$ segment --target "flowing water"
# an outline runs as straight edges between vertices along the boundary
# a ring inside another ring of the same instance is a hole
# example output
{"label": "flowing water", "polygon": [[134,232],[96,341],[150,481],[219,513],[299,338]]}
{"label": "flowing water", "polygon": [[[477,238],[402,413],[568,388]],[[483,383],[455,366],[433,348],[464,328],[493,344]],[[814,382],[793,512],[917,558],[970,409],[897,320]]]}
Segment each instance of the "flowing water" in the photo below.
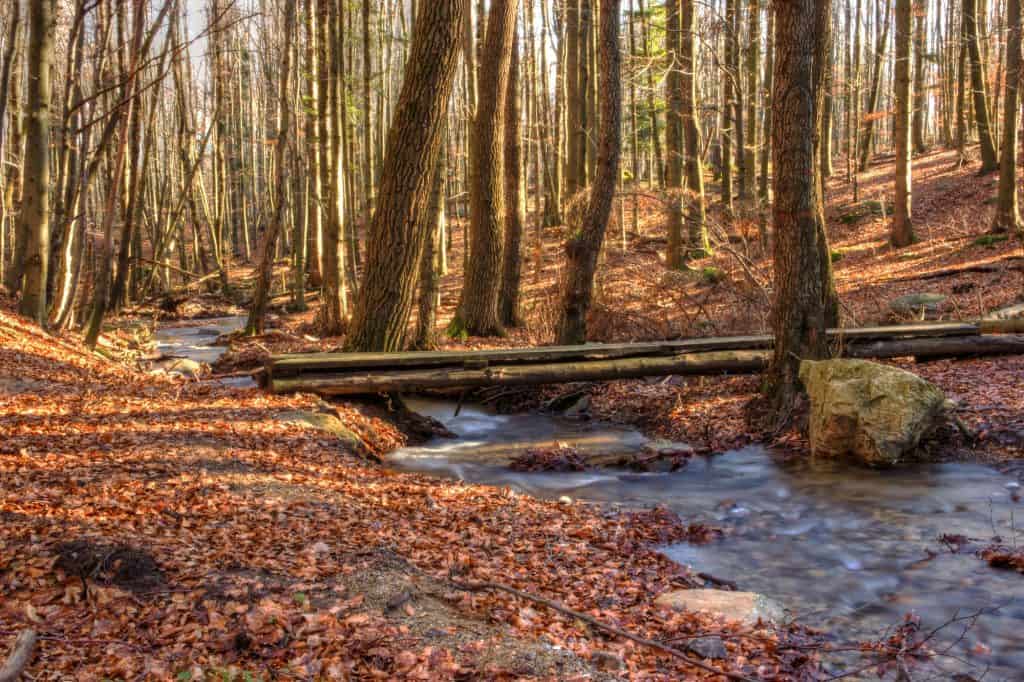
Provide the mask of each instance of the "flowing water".
{"label": "flowing water", "polygon": [[[232,332],[243,328],[246,320],[241,315],[228,317],[204,319],[191,326],[174,326],[158,327],[154,333],[157,349],[167,359],[183,358],[200,363],[212,364],[226,351],[225,347],[212,345],[220,335]],[[250,377],[232,377],[219,380],[223,383],[241,387],[255,386],[255,381]]]}
{"label": "flowing water", "polygon": [[[400,450],[388,457],[393,467],[486,484],[508,486],[540,498],[566,497],[632,506],[665,505],[690,522],[703,522],[726,530],[725,539],[703,546],[682,544],[662,548],[671,559],[781,601],[802,623],[829,630],[839,642],[876,638],[914,612],[926,631],[953,619],[984,611],[963,634],[966,623],[949,626],[936,637],[936,647],[950,652],[930,669],[931,679],[949,679],[948,672],[961,671],[986,680],[1024,680],[1024,575],[992,569],[971,554],[951,554],[937,538],[943,534],[962,534],[985,543],[997,534],[1007,543],[1024,542],[1014,520],[1015,509],[1024,528],[1024,508],[1011,499],[1020,482],[985,465],[949,463],[876,471],[800,458],[782,459],[757,446],[709,458],[694,458],[687,467],[675,473],[633,473],[605,470],[571,473],[521,473],[507,468],[509,458],[528,449],[564,443],[591,454],[635,452],[648,442],[640,432],[628,428],[536,414],[498,415],[474,406],[465,406],[456,418],[453,403],[414,399],[410,407],[442,422],[458,436]],[[209,345],[221,334],[242,327],[243,318],[205,320],[200,326],[162,328],[155,335],[164,355],[214,362],[225,349]]]}
{"label": "flowing water", "polygon": [[950,655],[937,661],[930,673],[965,671],[985,680],[1024,680],[1024,575],[993,569],[972,554],[952,554],[937,538],[944,534],[960,534],[986,542],[995,535],[1024,543],[1024,531],[1016,536],[1014,510],[1024,527],[1024,507],[1010,499],[1019,481],[987,466],[967,463],[948,463],[878,471],[800,458],[781,459],[762,447],[752,447],[710,458],[696,458],[676,473],[630,473],[608,470],[573,473],[521,473],[506,467],[509,456],[525,449],[563,442],[587,452],[628,452],[643,446],[645,438],[634,430],[540,415],[497,415],[475,407],[464,407],[457,418],[452,404],[414,400],[412,408],[441,420],[460,437],[396,451],[388,458],[395,468],[514,488],[537,497],[555,498],[563,496],[608,503],[668,506],[688,521],[701,521],[727,531],[724,539],[705,546],[673,545],[662,550],[672,559],[781,601],[802,623],[830,630],[840,642],[879,637],[910,613],[917,614],[925,631],[953,619],[986,610],[960,638],[967,623],[948,626],[935,639],[953,645]]}

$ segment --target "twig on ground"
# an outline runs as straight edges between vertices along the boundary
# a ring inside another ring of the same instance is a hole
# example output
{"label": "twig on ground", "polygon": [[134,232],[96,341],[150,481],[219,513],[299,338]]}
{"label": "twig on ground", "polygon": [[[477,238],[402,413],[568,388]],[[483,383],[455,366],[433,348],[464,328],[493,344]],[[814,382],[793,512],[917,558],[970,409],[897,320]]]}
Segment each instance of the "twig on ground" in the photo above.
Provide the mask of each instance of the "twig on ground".
{"label": "twig on ground", "polygon": [[681,660],[687,664],[710,673],[743,682],[755,682],[752,678],[719,669],[691,658],[684,652],[657,641],[651,640],[602,622],[588,615],[564,606],[552,600],[525,592],[503,584],[491,581],[479,582],[464,582],[449,578],[450,582],[459,589],[471,592],[490,591],[502,591],[526,600],[541,604],[561,613],[584,622],[600,630],[662,652]]}

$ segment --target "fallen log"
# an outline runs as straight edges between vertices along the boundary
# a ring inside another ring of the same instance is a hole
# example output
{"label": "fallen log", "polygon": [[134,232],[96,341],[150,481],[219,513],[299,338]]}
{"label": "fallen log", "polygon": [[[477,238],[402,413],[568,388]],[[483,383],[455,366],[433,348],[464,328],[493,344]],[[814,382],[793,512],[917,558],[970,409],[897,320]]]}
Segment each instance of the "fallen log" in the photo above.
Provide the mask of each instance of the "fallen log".
{"label": "fallen log", "polygon": [[[594,360],[607,360],[677,355],[721,351],[769,349],[774,339],[769,335],[745,335],[747,336],[698,338],[672,341],[546,347],[455,352],[451,351],[392,353],[327,353],[274,355],[266,363],[270,377],[281,377],[303,373],[342,372],[373,369],[462,367],[466,369],[480,369],[495,365],[532,364]],[[860,341],[896,338],[921,338],[955,336],[975,336],[982,333],[998,333],[1004,330],[1024,332],[1024,321],[992,321],[981,322],[955,322],[900,325],[828,330],[829,338],[838,344]]]}
{"label": "fallen log", "polygon": [[887,359],[899,357],[913,357],[919,360],[924,359],[957,358],[1015,354],[1024,354],[1024,336],[1015,335],[957,337],[922,339],[893,340],[853,345],[844,352],[845,357],[872,359]]}
{"label": "fallen log", "polygon": [[[282,376],[278,374],[270,376],[269,387],[274,393],[309,392],[324,395],[344,395],[416,391],[429,389],[552,384],[585,381],[600,381],[674,375],[713,375],[755,373],[766,368],[773,352],[765,349],[684,353],[668,356],[640,357],[499,365],[420,367],[338,369]],[[1024,353],[1024,335],[1002,335],[896,339],[848,344],[839,350],[842,356],[865,359],[889,359],[901,357],[913,357],[920,360],[953,357],[973,357]]]}
{"label": "fallen log", "polygon": [[269,384],[274,394],[300,391],[328,395],[341,395],[411,391],[449,387],[468,387],[548,384],[575,381],[598,381],[668,375],[709,375],[758,372],[766,367],[771,355],[770,351],[718,351],[661,357],[649,357],[573,362],[492,366],[476,369],[442,367],[393,370],[354,371],[345,373],[307,373],[294,376],[272,376]]}

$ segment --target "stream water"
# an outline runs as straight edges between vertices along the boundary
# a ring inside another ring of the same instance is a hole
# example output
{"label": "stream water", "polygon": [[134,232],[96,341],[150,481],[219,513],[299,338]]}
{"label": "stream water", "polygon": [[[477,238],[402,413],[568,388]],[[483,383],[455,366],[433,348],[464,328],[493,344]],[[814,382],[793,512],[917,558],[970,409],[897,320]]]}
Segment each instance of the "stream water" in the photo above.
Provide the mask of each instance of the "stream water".
{"label": "stream water", "polygon": [[[944,534],[964,535],[984,543],[998,534],[1005,543],[1024,542],[1013,517],[1016,510],[1024,527],[1024,509],[1010,497],[1020,487],[1017,479],[980,464],[949,463],[876,471],[801,458],[782,459],[757,446],[709,458],[697,458],[675,473],[633,473],[605,470],[571,473],[520,473],[505,466],[512,456],[527,449],[564,443],[593,454],[634,452],[648,442],[640,432],[628,428],[537,414],[499,415],[475,406],[464,406],[457,417],[454,403],[412,399],[411,408],[439,420],[458,436],[396,451],[387,459],[394,468],[485,484],[507,486],[537,497],[563,497],[634,506],[665,505],[689,522],[701,521],[727,531],[724,539],[705,546],[673,545],[662,549],[672,559],[776,599],[805,624],[829,630],[839,642],[878,638],[912,612],[918,615],[925,631],[954,619],[983,611],[964,634],[966,623],[948,626],[931,641],[949,653],[930,668],[931,679],[948,679],[952,672],[965,672],[984,680],[1024,680],[1024,575],[993,569],[971,554],[952,554],[937,539]],[[222,318],[194,327],[166,327],[155,334],[164,354],[212,363],[224,350],[210,345],[219,334],[241,327],[242,318]]]}
{"label": "stream water", "polygon": [[932,673],[968,672],[983,679],[1024,680],[1024,575],[993,569],[971,554],[952,554],[937,540],[941,534],[961,534],[987,542],[995,534],[1012,544],[1016,531],[1012,516],[1016,508],[1024,526],[1024,508],[1010,499],[1019,482],[985,465],[950,463],[876,471],[801,458],[784,460],[758,446],[707,458],[698,458],[676,473],[630,473],[607,470],[576,473],[520,473],[507,468],[508,457],[527,448],[566,443],[588,452],[627,452],[643,446],[645,438],[635,430],[540,415],[499,415],[474,407],[464,407],[457,418],[452,404],[413,400],[412,408],[440,420],[460,437],[396,451],[388,458],[394,467],[492,485],[509,486],[537,497],[566,497],[609,503],[668,506],[687,521],[700,521],[726,530],[726,538],[708,545],[674,545],[662,549],[670,558],[780,601],[805,624],[829,630],[840,642],[879,637],[910,613],[917,614],[925,631],[954,619],[986,609],[960,640],[965,624],[948,627],[937,636],[940,650],[948,643],[952,657],[939,658]]}

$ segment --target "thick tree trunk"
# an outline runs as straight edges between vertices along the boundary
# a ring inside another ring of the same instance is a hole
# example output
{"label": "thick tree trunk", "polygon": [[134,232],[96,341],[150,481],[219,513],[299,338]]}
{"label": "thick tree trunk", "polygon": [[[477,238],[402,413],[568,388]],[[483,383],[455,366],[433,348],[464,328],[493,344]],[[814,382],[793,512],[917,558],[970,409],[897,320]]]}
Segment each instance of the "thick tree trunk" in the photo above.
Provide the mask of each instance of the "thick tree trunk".
{"label": "thick tree trunk", "polygon": [[421,5],[413,32],[411,50],[401,92],[390,129],[381,177],[381,198],[369,229],[364,277],[356,299],[346,350],[397,352],[404,344],[429,223],[420,217],[427,212],[451,94],[468,0],[433,0]]}
{"label": "thick tree trunk", "polygon": [[470,241],[461,299],[450,332],[457,335],[463,333],[481,336],[504,335],[504,329],[500,319],[499,300],[506,202],[503,191],[502,163],[505,128],[504,106],[518,6],[518,0],[493,0],[488,17],[485,42],[480,67],[479,99],[470,142],[471,185],[470,190]]}
{"label": "thick tree trunk", "polygon": [[896,107],[895,116],[896,158],[895,181],[895,204],[890,239],[893,246],[899,248],[912,244],[915,239],[912,220],[912,159],[911,138],[912,116],[911,83],[912,0],[896,0],[895,33],[895,93]]}
{"label": "thick tree trunk", "polygon": [[610,215],[618,178],[621,153],[621,92],[619,35],[620,0],[601,0],[598,33],[600,64],[599,68],[601,99],[599,130],[600,137],[596,173],[586,207],[580,210],[581,224],[571,226],[570,236],[566,243],[567,262],[561,315],[557,335],[558,342],[563,344],[582,343],[586,341],[586,319],[592,300],[594,274]]}
{"label": "thick tree trunk", "polygon": [[54,48],[55,14],[55,0],[36,0],[28,4],[28,24],[27,61],[29,68],[25,107],[25,146],[23,168],[23,197],[19,231],[25,238],[24,263],[20,269],[23,279],[19,312],[43,325],[47,315],[47,290],[50,243],[50,106],[52,94],[51,72]]}
{"label": "thick tree trunk", "polygon": [[416,333],[411,347],[420,350],[430,350],[437,346],[435,326],[440,299],[441,260],[445,228],[444,189],[445,171],[445,155],[442,149],[435,168],[430,200],[425,215],[427,236],[420,264]]}
{"label": "thick tree trunk", "polygon": [[995,146],[989,110],[985,69],[980,42],[978,0],[964,0],[963,15],[965,37],[968,51],[970,78],[974,104],[975,118],[980,144],[982,162],[980,173],[983,174],[995,171],[999,168],[999,161]]}
{"label": "thick tree trunk", "polygon": [[774,194],[773,219],[775,228],[774,251],[774,301],[772,323],[776,343],[766,388],[779,421],[788,417],[797,393],[799,360],[825,357],[827,353],[826,283],[822,274],[819,241],[823,233],[817,203],[815,126],[818,119],[815,109],[820,83],[814,79],[814,63],[819,40],[814,0],[793,0],[774,3],[776,27],[776,50],[773,97],[773,138]]}
{"label": "thick tree trunk", "polygon": [[1024,227],[1021,220],[1019,209],[1016,169],[1017,165],[1018,143],[1020,86],[1022,58],[1022,23],[1021,0],[1006,0],[1007,22],[1006,91],[1004,101],[1003,139],[1000,164],[1000,173],[997,210],[992,228],[993,232],[1021,232]]}
{"label": "thick tree trunk", "polygon": [[287,153],[290,142],[291,106],[289,99],[289,78],[291,70],[292,43],[295,31],[296,15],[295,2],[287,2],[285,6],[283,43],[281,49],[278,100],[278,127],[275,143],[275,160],[276,186],[273,213],[261,239],[254,297],[250,309],[245,331],[247,335],[258,335],[264,332],[267,302],[269,298],[272,274],[278,238],[283,231],[286,209],[286,188],[288,184],[288,171],[286,167]]}

